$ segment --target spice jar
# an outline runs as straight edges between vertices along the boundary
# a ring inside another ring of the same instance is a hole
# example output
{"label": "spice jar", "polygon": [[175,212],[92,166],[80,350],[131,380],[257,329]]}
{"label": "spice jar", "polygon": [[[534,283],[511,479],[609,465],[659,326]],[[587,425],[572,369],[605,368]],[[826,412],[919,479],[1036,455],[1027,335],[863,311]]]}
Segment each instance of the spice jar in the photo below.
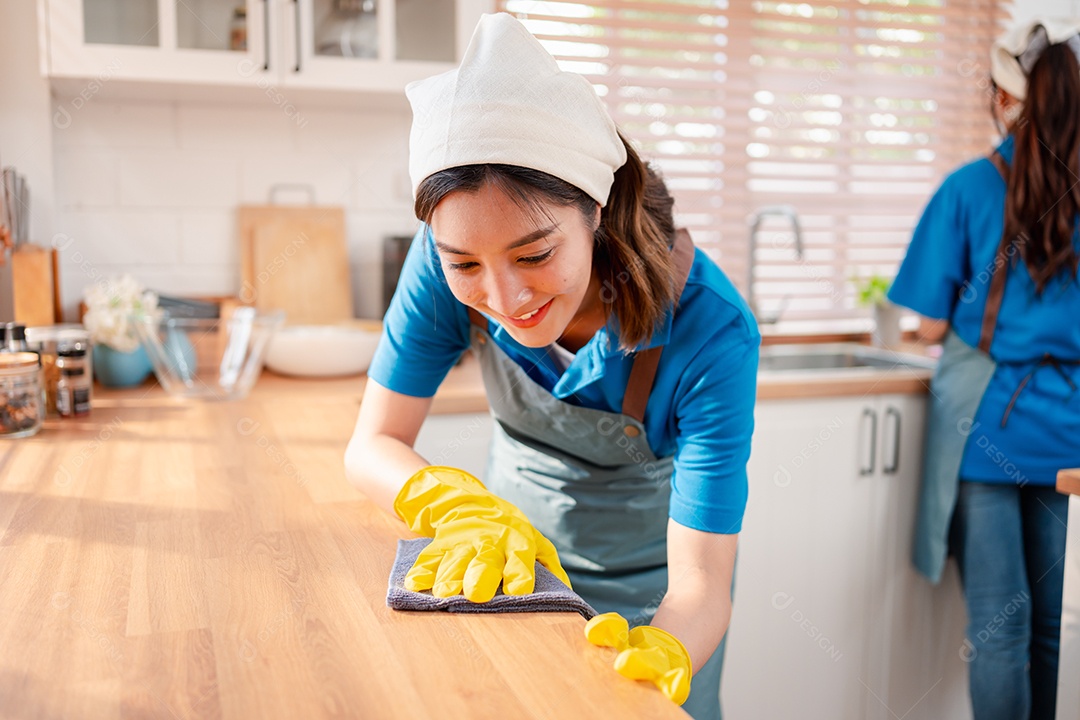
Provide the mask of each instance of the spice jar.
{"label": "spice jar", "polygon": [[26,326],[19,323],[10,322],[3,325],[2,340],[3,347],[2,350],[6,352],[17,352],[29,350],[26,339]]}
{"label": "spice jar", "polygon": [[56,360],[56,365],[59,375],[56,387],[56,402],[57,410],[61,417],[70,417],[86,415],[90,410],[90,394],[91,386],[86,345],[80,341],[60,346]]}
{"label": "spice jar", "polygon": [[38,354],[29,352],[0,353],[0,437],[20,437],[33,435],[41,428],[44,412],[44,396],[41,378],[40,358]]}
{"label": "spice jar", "polygon": [[[31,327],[26,329],[26,337],[31,350],[38,352],[41,356],[46,403],[45,407],[46,417],[54,417],[59,414],[57,406],[57,385],[60,381],[60,372],[57,366],[59,349],[65,345],[80,343],[88,349],[90,348],[89,333],[79,324],[61,324],[57,325]],[[88,380],[92,377],[92,357],[88,350],[84,360],[86,368],[85,374]]]}

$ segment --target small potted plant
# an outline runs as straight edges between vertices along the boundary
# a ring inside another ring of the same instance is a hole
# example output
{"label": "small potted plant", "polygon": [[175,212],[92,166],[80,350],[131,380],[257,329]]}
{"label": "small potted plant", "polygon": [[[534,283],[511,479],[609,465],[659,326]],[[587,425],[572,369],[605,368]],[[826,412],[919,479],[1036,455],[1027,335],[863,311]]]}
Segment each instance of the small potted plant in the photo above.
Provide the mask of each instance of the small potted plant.
{"label": "small potted plant", "polygon": [[900,344],[901,336],[900,321],[902,309],[888,301],[887,296],[892,280],[876,273],[866,278],[856,279],[857,304],[862,307],[872,307],[875,326],[872,335],[872,345],[879,347],[895,347]]}
{"label": "small potted plant", "polygon": [[157,297],[153,292],[145,291],[130,274],[100,282],[85,289],[86,311],[83,320],[93,345],[92,358],[94,373],[99,382],[108,387],[129,387],[141,384],[152,371],[151,362],[140,342],[134,323],[136,317],[157,314]]}

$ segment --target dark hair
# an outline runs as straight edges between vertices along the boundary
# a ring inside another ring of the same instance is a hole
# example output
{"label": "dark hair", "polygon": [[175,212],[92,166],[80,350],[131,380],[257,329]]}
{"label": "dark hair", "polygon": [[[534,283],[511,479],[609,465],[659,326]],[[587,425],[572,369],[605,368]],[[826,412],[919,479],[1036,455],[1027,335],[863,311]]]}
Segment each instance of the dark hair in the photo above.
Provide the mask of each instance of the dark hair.
{"label": "dark hair", "polygon": [[1080,64],[1066,43],[1047,46],[1033,65],[1027,79],[1027,95],[1019,118],[1012,131],[1015,138],[1015,150],[1006,197],[1005,232],[1015,242],[1039,295],[1056,275],[1068,271],[1075,279],[1079,262],[1073,241],[1080,209],[1080,187],[1076,182],[1080,172]]}
{"label": "dark hair", "polygon": [[[620,348],[629,352],[651,338],[675,304],[675,265],[670,251],[675,232],[672,210],[674,201],[659,174],[644,162],[620,133],[627,155],[627,162],[616,171],[606,207],[602,209],[600,223],[594,232],[593,268],[601,284],[601,299],[608,315],[614,314],[618,323]],[[579,188],[542,171],[501,164],[483,164],[462,166],[440,171],[423,180],[418,187],[414,209],[418,219],[429,224],[436,206],[448,194],[456,191],[475,192],[488,183],[502,191],[527,212],[543,212],[540,203],[547,202],[562,207],[576,207],[591,227],[597,202]]]}

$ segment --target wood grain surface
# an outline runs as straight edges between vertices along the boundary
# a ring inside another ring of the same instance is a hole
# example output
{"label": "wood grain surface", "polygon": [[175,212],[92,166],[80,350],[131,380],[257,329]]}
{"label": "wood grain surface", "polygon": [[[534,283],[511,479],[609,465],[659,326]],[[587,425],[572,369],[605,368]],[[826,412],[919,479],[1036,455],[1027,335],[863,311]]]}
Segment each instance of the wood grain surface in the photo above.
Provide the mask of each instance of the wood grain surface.
{"label": "wood grain surface", "polygon": [[186,404],[169,399],[155,386],[119,392],[97,390],[88,420],[52,420],[33,438],[0,442],[0,718],[316,718],[320,717],[477,719],[490,718],[687,718],[652,687],[623,679],[611,669],[612,654],[583,640],[583,619],[576,614],[464,615],[394,612],[385,607],[386,586],[397,539],[410,535],[400,522],[382,513],[346,483],[341,459],[358,407],[360,380],[344,393],[342,383],[292,383],[270,376],[260,381],[248,401]]}
{"label": "wood grain surface", "polygon": [[1058,491],[1065,494],[1070,494],[1080,496],[1080,468],[1072,468],[1070,469],[1063,469],[1058,472],[1056,486]]}

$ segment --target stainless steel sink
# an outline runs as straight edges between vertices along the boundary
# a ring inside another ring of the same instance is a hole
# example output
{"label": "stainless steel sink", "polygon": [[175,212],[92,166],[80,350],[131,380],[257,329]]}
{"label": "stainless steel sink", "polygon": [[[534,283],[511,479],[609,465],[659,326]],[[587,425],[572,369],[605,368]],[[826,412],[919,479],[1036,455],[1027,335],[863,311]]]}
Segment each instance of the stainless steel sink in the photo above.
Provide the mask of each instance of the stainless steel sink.
{"label": "stainless steel sink", "polygon": [[772,373],[804,372],[887,371],[906,369],[924,371],[933,370],[936,365],[936,360],[915,355],[850,343],[832,343],[828,344],[800,344],[763,346],[760,353],[759,372]]}

